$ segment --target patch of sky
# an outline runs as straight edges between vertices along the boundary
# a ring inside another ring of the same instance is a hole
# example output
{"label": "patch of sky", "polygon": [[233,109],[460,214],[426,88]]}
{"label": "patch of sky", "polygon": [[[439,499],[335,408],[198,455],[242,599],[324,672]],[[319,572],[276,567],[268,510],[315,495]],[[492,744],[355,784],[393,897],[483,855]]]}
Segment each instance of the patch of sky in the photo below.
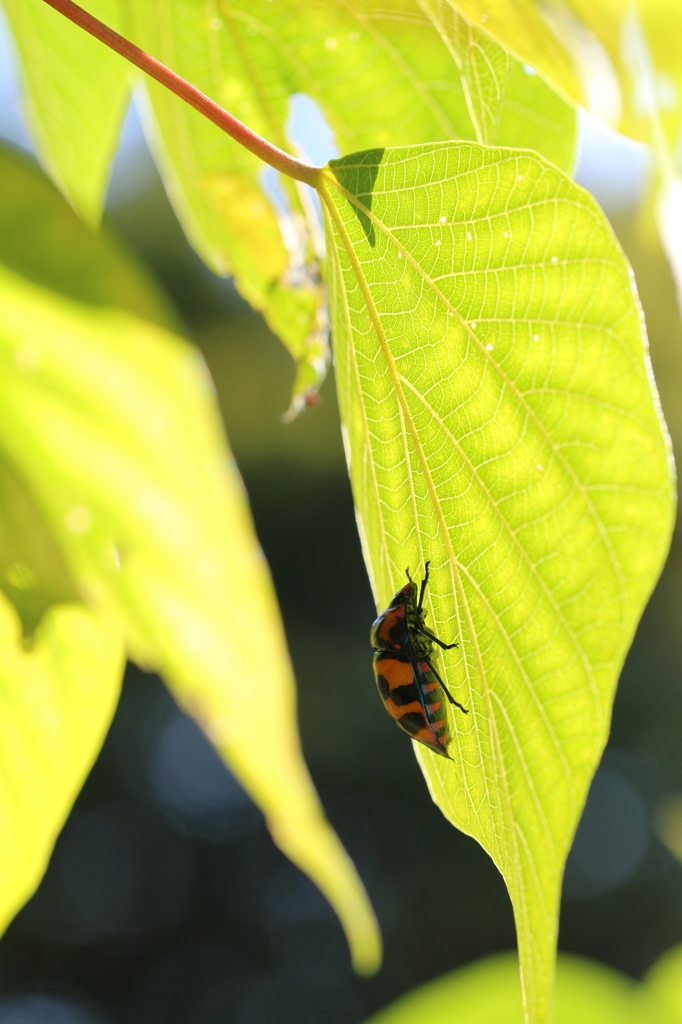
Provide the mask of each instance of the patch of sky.
{"label": "patch of sky", "polygon": [[295,93],[289,97],[289,114],[286,127],[287,135],[304,154],[304,158],[319,166],[326,164],[329,160],[340,156],[333,131],[328,124],[320,107],[312,98],[302,93]]}
{"label": "patch of sky", "polygon": [[[296,155],[316,165],[323,165],[339,154],[333,133],[317,103],[302,92],[290,95],[286,132]],[[279,173],[266,166],[261,171],[259,181],[277,216],[284,243],[291,256],[293,273],[298,266],[303,273],[306,254],[300,250],[301,241],[291,216],[291,206]],[[313,239],[315,249],[322,256],[323,246],[321,231],[321,214],[318,197],[314,190],[304,186],[308,197],[316,214],[319,239]],[[313,226],[309,217],[309,225]]]}
{"label": "patch of sky", "polygon": [[128,108],[122,124],[118,147],[112,164],[107,199],[107,203],[113,205],[133,197],[148,185],[154,174],[154,163],[145,138],[143,123],[146,97],[142,88],[138,87]]}
{"label": "patch of sky", "polygon": [[579,142],[575,180],[593,194],[607,214],[615,214],[632,209],[640,202],[647,188],[652,172],[652,156],[648,147],[625,137],[606,125],[603,121],[581,109],[579,113]]}
{"label": "patch of sky", "polygon": [[5,140],[28,151],[34,151],[20,114],[20,101],[18,71],[18,63],[13,42],[4,13],[0,6],[0,137]]}

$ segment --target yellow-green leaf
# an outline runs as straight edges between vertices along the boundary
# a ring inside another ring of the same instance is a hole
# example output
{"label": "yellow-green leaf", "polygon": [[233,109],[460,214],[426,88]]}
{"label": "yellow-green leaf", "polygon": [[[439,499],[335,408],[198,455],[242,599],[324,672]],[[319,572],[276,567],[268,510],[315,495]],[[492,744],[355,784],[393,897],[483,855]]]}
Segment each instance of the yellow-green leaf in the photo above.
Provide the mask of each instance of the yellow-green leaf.
{"label": "yellow-green leaf", "polygon": [[590,197],[553,166],[530,153],[453,143],[359,153],[331,163],[321,178],[330,258],[330,292],[338,386],[358,519],[378,608],[383,608],[411,571],[431,560],[429,612],[436,635],[461,646],[442,657],[450,692],[470,710],[466,717],[455,709],[450,762],[420,746],[418,756],[434,798],[449,819],[484,845],[505,878],[515,911],[528,1021],[543,1024],[549,1016],[560,885],[564,864],[591,778],[606,740],[616,680],[639,617],[667,552],[674,515],[670,459],[649,367],[641,314],[628,265],[603,215]]}
{"label": "yellow-green leaf", "polygon": [[[410,993],[368,1020],[365,1024],[422,1024],[427,1021],[456,1019],[469,1024],[522,1024],[523,1013],[517,961],[513,955],[503,954],[479,962],[441,978]],[[603,965],[574,957],[560,956],[557,965],[557,980],[553,1024],[674,1024],[660,1017],[655,1006],[646,999],[632,980]]]}
{"label": "yellow-green leaf", "polygon": [[22,631],[27,640],[31,637],[46,611],[53,604],[79,601],[79,594],[59,548],[54,539],[41,511],[15,468],[0,453],[0,588],[13,604],[21,620]]}
{"label": "yellow-green leaf", "polygon": [[[376,0],[359,0],[351,6],[300,1],[218,4],[194,8],[179,0],[141,4],[123,0],[87,0],[85,7],[95,15],[131,33],[136,41],[276,144],[291,149],[286,129],[291,95],[305,92],[319,104],[343,149],[454,138],[533,147],[567,170],[573,165],[576,139],[576,110],[484,32],[444,3],[404,0],[388,9]],[[155,154],[176,209],[191,242],[214,271],[233,274],[241,292],[283,340],[298,365],[291,412],[297,412],[322,381],[327,364],[327,324],[314,207],[293,182],[283,181],[281,198],[273,203],[272,181],[264,188],[262,164],[162,87],[148,83],[154,114],[146,119]],[[125,83],[120,63],[103,46],[70,25],[53,27],[56,15],[37,0],[6,0],[24,64],[33,127],[43,159],[77,207],[94,217],[117,132]]]}
{"label": "yellow-green leaf", "polygon": [[[375,0],[340,5],[296,1],[222,4],[190,10],[182,0],[161,0],[152,6],[128,3],[138,42],[267,138],[285,148],[292,148],[286,131],[290,95],[304,92],[318,102],[342,149],[453,138],[533,146],[568,169],[574,160],[576,128],[575,110],[540,80],[533,80],[495,41],[452,13],[440,23],[426,5],[404,0],[388,9]],[[263,195],[260,163],[159,85],[148,85],[158,128],[156,151],[172,197],[190,239],[209,264],[219,271],[235,273],[240,288],[300,360],[310,342],[320,362],[318,301],[324,300],[316,284],[318,254],[311,251],[309,211],[291,183],[285,183],[291,211],[275,210]],[[290,294],[292,283],[298,288],[296,304]],[[287,304],[286,315],[278,315],[278,304]]]}
{"label": "yellow-green leaf", "polygon": [[[109,173],[128,96],[129,65],[122,58],[95,42],[81,30],[40,0],[1,0],[11,26],[21,61],[25,94],[24,104],[28,124],[45,167],[81,216],[92,224],[99,222]],[[117,28],[118,0],[90,0],[89,11]]]}
{"label": "yellow-green leaf", "polygon": [[20,470],[54,534],[80,591],[122,626],[131,655],[142,664],[159,670],[182,705],[195,717],[266,814],[276,841],[321,887],[345,924],[358,970],[373,970],[379,958],[379,939],[374,918],[354,868],[325,819],[303,761],[297,733],[293,677],[269,573],[254,534],[242,488],[220,428],[207,372],[196,351],[164,329],[114,308],[91,308],[42,289],[0,268],[0,348],[2,417],[0,448]]}
{"label": "yellow-green leaf", "polygon": [[550,27],[536,0],[494,0],[484,3],[479,0],[435,0],[444,9],[451,8],[498,42],[523,62],[528,62],[541,71],[548,81],[556,83],[563,92],[578,102],[584,102],[584,90],[576,72],[572,57]]}
{"label": "yellow-green leaf", "polygon": [[682,36],[682,8],[676,0],[570,0],[545,4],[536,0],[442,0],[443,7],[452,7],[491,34],[498,43],[540,71],[549,82],[629,134],[647,142],[656,141],[654,119],[659,121],[671,153],[679,161],[677,149],[682,121],[682,66],[678,58]]}
{"label": "yellow-green leaf", "polygon": [[177,328],[178,320],[167,298],[156,285],[143,264],[121,246],[113,235],[104,227],[94,234],[60,198],[54,186],[33,163],[13,150],[0,147],[0,263],[25,278],[52,291],[87,305],[105,307],[113,305],[170,328]]}
{"label": "yellow-green leaf", "polygon": [[124,635],[129,652],[142,663],[160,670],[178,699],[198,720],[266,813],[278,842],[322,887],[346,924],[358,968],[369,969],[377,962],[379,941],[374,918],[353,867],[325,819],[303,761],[296,727],[294,681],[270,578],[250,520],[242,487],[219,422],[210,379],[197,351],[166,328],[174,319],[147,275],[105,232],[95,237],[75,216],[44,177],[24,160],[0,150],[0,176],[12,187],[0,192],[0,354],[3,415],[0,430],[0,585],[18,606],[28,638],[51,603],[85,599]]}
{"label": "yellow-green leaf", "polygon": [[100,748],[116,706],[124,663],[120,634],[114,623],[77,605],[60,605],[49,612],[38,628],[33,645],[28,650],[21,645],[21,630],[15,611],[0,594],[0,691],[2,699],[0,730],[0,931],[4,929],[16,912],[35,890],[46,868],[56,837]]}
{"label": "yellow-green leaf", "polygon": [[678,945],[664,953],[649,971],[644,980],[642,997],[646,1008],[653,1004],[656,1010],[656,1017],[644,1017],[643,1024],[660,1024],[671,1024],[682,1024],[682,946]]}

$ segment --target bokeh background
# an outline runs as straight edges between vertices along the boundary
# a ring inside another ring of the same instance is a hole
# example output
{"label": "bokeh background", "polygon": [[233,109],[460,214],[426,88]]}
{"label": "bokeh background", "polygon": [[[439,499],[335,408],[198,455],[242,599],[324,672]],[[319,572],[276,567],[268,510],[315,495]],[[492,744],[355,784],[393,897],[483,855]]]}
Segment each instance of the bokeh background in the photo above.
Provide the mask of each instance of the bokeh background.
{"label": "bokeh background", "polygon": [[[453,830],[431,802],[409,743],[387,718],[375,691],[367,636],[375,611],[358,543],[331,373],[320,404],[289,426],[282,423],[292,381],[292,365],[283,348],[227,282],[212,277],[185,242],[151,163],[134,109],[127,120],[109,191],[106,224],[136,252],[169,295],[190,337],[203,352],[214,379],[225,424],[249,494],[257,531],[272,569],[299,685],[300,721],[305,754],[328,813],[357,864],[378,913],[386,944],[385,964],[378,976],[366,981],[353,976],[340,927],[321,895],[274,847],[261,816],[191,722],[178,711],[158,679],[129,665],[122,698],[110,735],[62,834],[43,884],[0,942],[0,1024],[354,1024],[409,989],[460,965],[515,944],[511,910],[502,879],[478,844]],[[560,933],[560,949],[591,957],[638,978],[663,951],[682,940],[682,840],[682,545],[677,534],[666,569],[641,624],[618,689],[611,740],[595,780],[567,869]],[[605,206],[633,264],[648,320],[653,362],[674,443],[682,451],[682,335],[675,291],[650,222],[647,153],[585,119],[578,177]],[[19,114],[10,43],[0,24],[0,137],[30,151]],[[322,161],[333,144],[304,102],[295,111],[308,151]]]}

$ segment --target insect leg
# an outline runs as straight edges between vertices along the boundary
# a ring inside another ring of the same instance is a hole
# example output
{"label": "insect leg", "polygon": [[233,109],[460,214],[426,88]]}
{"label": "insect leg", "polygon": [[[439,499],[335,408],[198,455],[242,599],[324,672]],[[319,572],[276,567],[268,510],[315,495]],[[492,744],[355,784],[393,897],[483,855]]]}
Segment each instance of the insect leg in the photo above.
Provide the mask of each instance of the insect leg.
{"label": "insect leg", "polygon": [[430,664],[431,670],[438,680],[446,695],[451,704],[458,707],[464,714],[469,714],[468,709],[466,709],[458,702],[453,698],[445,684],[439,675],[433,664]]}
{"label": "insect leg", "polygon": [[458,641],[451,644],[447,644],[442,641],[424,627],[420,627],[419,632],[425,635],[444,650],[458,648]]}
{"label": "insect leg", "polygon": [[425,574],[421,584],[421,586],[418,607],[418,613],[419,611],[421,614],[426,587],[428,583],[429,577],[429,571],[430,561],[426,561],[425,566]]}

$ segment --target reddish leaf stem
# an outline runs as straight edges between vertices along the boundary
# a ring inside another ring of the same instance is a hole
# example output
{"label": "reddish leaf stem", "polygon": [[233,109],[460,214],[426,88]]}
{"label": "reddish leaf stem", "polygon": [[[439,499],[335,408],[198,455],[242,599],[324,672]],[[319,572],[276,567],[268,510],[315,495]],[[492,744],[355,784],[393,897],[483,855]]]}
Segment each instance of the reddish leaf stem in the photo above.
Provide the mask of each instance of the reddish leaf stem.
{"label": "reddish leaf stem", "polygon": [[195,87],[157,60],[81,8],[71,0],[43,0],[51,7],[119,54],[174,93],[229,135],[248,150],[277,170],[295,179],[316,187],[319,179],[320,168],[308,164],[288,154],[261,137]]}

